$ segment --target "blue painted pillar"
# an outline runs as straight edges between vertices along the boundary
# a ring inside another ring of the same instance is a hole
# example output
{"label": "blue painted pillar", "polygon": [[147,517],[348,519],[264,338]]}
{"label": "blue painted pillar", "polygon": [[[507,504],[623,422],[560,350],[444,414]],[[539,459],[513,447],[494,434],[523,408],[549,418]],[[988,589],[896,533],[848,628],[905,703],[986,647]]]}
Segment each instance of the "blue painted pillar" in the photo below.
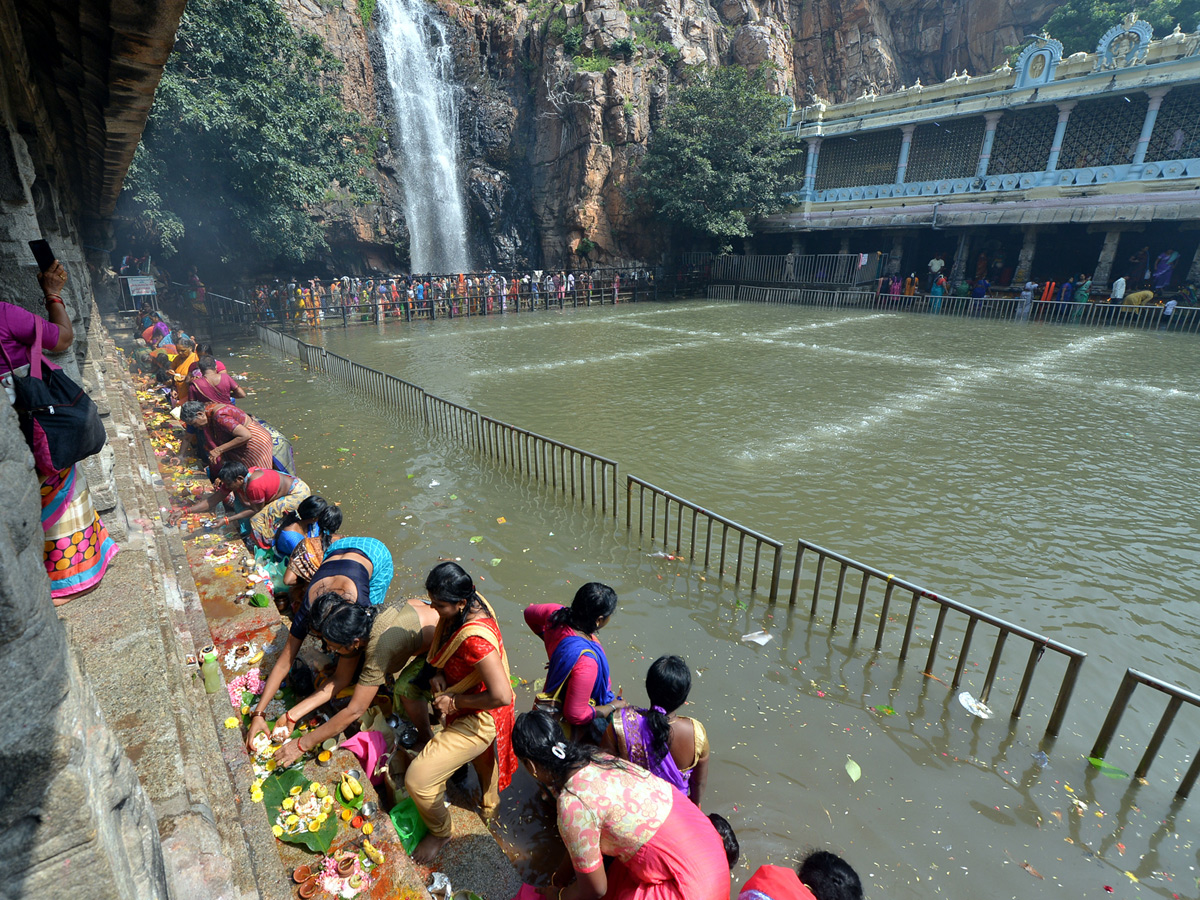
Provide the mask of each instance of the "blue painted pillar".
{"label": "blue painted pillar", "polygon": [[1148,106],[1141,131],[1132,160],[1132,165],[1140,165],[1144,163],[1147,150],[1152,135],[1158,112],[1169,88],[1153,89],[1146,92],[1149,98]]}
{"label": "blue painted pillar", "polygon": [[985,132],[975,174],[976,178],[982,178],[987,175],[990,157],[994,143],[995,135],[998,124],[1003,113],[998,111],[985,114]]}
{"label": "blue painted pillar", "polygon": [[1057,124],[1045,171],[1050,172],[1056,171],[1070,113],[1076,104],[1074,100],[1057,104],[1059,112]]}
{"label": "blue painted pillar", "polygon": [[895,184],[903,184],[905,180],[911,146],[912,137],[915,125],[906,125],[902,127],[902,140],[899,155]]}
{"label": "blue painted pillar", "polygon": [[812,196],[815,191],[816,178],[819,159],[819,149],[822,141],[820,137],[806,138],[807,148],[803,193],[806,200],[811,200]]}

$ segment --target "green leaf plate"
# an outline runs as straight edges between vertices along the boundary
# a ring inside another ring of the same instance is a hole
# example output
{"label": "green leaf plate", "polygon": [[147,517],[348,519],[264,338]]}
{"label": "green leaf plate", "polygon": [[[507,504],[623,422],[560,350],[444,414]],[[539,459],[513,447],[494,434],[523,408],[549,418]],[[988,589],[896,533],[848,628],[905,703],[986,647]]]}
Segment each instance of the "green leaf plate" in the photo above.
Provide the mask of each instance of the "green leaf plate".
{"label": "green leaf plate", "polygon": [[[283,799],[289,795],[292,788],[296,786],[307,787],[310,782],[302,769],[288,769],[281,773],[277,772],[264,780],[262,788],[264,805],[266,809],[269,821],[273,826],[281,810]],[[283,834],[278,840],[304,846],[313,852],[328,854],[337,833],[339,818],[332,810],[317,832],[304,831],[294,834]]]}
{"label": "green leaf plate", "polygon": [[364,800],[365,792],[356,797],[353,802],[348,802],[343,799],[341,792],[341,784],[340,779],[331,785],[330,788],[338,802],[342,807],[357,811],[362,807]]}

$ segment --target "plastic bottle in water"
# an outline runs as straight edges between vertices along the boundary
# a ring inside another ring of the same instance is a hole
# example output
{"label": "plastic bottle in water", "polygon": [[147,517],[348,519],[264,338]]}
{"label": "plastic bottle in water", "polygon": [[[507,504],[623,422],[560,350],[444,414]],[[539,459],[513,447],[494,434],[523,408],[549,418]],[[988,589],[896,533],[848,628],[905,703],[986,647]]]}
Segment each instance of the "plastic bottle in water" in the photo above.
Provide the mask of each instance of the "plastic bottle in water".
{"label": "plastic bottle in water", "polygon": [[203,676],[206,693],[212,694],[218,692],[220,689],[221,678],[215,650],[209,650],[204,653],[201,669]]}

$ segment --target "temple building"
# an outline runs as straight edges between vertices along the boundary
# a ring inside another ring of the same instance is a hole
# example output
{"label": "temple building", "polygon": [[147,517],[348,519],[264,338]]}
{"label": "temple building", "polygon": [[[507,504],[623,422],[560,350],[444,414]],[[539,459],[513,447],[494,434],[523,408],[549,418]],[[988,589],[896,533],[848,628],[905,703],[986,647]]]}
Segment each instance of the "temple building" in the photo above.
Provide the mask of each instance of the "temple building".
{"label": "temple building", "polygon": [[888,253],[889,272],[926,276],[931,258],[944,257],[954,285],[984,273],[994,286],[1056,279],[1087,272],[1099,289],[1122,275],[1140,282],[1162,253],[1179,253],[1171,283],[1200,282],[1200,30],[1154,40],[1150,24],[1129,15],[1105,33],[1094,52],[1062,57],[1062,43],[1044,34],[1024,49],[1017,61],[981,77],[956,74],[937,86],[917,84],[886,95],[866,94],[854,101],[831,105],[818,100],[793,112],[785,126],[805,145],[790,198],[795,206],[762,222],[752,250],[759,253]]}

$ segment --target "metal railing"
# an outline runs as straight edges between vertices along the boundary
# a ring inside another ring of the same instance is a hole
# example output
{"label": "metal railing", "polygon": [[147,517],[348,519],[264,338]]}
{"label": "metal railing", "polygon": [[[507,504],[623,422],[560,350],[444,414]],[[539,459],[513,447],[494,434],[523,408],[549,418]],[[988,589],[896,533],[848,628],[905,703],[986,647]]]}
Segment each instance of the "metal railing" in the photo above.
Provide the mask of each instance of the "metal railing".
{"label": "metal railing", "polygon": [[258,324],[257,335],[265,345],[298,359],[308,369],[344,382],[374,400],[391,405],[405,417],[436,435],[456,440],[498,464],[585,505],[617,518],[618,464],[613,460],[481,414],[477,411],[425,392],[421,387],[390,374],[360,364],[324,348],[300,341],[293,337]]}
{"label": "metal railing", "polygon": [[[1168,696],[1168,703],[1135,771],[1134,778],[1145,778],[1180,708],[1185,702],[1194,707],[1200,707],[1200,696],[1180,687],[1130,668],[1125,672],[1096,741],[1089,755],[1094,759],[1104,759],[1120,721],[1138,684],[1145,685]],[[1176,792],[1176,798],[1186,798],[1200,775],[1200,751],[1197,751]]]}
{"label": "metal railing", "polygon": [[961,683],[977,626],[982,623],[997,630],[979,700],[987,704],[1009,635],[1029,642],[1029,653],[1010,715],[1013,720],[1019,718],[1030,689],[1037,666],[1047,648],[1066,658],[1066,669],[1046,730],[1046,735],[1058,735],[1086,653],[974,608],[940,595],[918,585],[805,540],[798,540],[788,606],[795,607],[804,578],[806,557],[816,558],[811,584],[811,616],[817,615],[823,587],[826,564],[830,561],[838,567],[836,586],[830,618],[830,630],[836,628],[841,615],[848,574],[853,571],[860,574],[852,635],[856,641],[860,634],[869,591],[874,586],[883,590],[874,645],[875,652],[881,651],[895,590],[909,595],[907,620],[898,659],[904,661],[911,650],[920,604],[926,600],[936,605],[938,610],[923,673],[933,676],[948,613],[954,611],[966,617],[967,623],[958,649],[956,666],[950,688],[955,691]]}
{"label": "metal railing", "polygon": [[[940,654],[956,661],[950,690],[957,690],[963,681],[979,626],[995,631],[978,700],[988,704],[1010,637],[1027,643],[1028,651],[1010,712],[1012,722],[1019,718],[1030,695],[1039,665],[1047,649],[1065,660],[1065,668],[1044,733],[1049,736],[1059,735],[1087,653],[818,545],[798,539],[787,603],[794,609],[802,592],[810,598],[809,615],[815,617],[832,592],[829,631],[837,629],[847,602],[854,602],[853,640],[858,641],[871,597],[879,599],[873,650],[882,652],[893,604],[908,604],[897,661],[904,662],[913,651],[921,608],[937,608],[922,672],[932,677]],[[297,357],[309,369],[342,380],[393,408],[431,433],[449,439],[542,486],[613,518],[618,519],[618,465],[615,461],[483,415],[470,408],[425,392],[418,386],[260,325],[256,329],[263,344]],[[742,585],[748,569],[752,593],[765,581],[770,602],[777,601],[783,576],[783,543],[633,475],[626,476],[625,529],[632,534],[635,504],[639,539],[648,533],[650,543],[715,570],[723,580],[732,563],[734,584]],[[1172,697],[1138,767],[1139,778],[1147,772],[1183,702],[1200,707],[1200,696],[1131,669],[1127,671],[1091,755],[1102,758],[1138,682]],[[943,641],[950,613],[966,623],[954,647]],[[1185,775],[1177,796],[1185,797],[1200,775],[1200,754]]]}
{"label": "metal railing", "polygon": [[850,285],[872,282],[882,276],[889,257],[887,253],[878,252],[864,255],[850,254],[725,255],[715,258],[711,265],[711,278],[716,281],[777,283],[786,284],[823,284]]}
{"label": "metal railing", "polygon": [[734,564],[735,584],[741,584],[745,561],[747,538],[754,543],[751,571],[751,592],[757,591],[764,546],[774,550],[770,573],[769,600],[776,600],[779,588],[783,553],[782,543],[630,474],[627,478],[626,501],[626,528],[632,531],[633,491],[637,486],[638,536],[644,534],[646,521],[645,496],[649,492],[651,500],[649,518],[651,546],[656,542],[659,519],[659,501],[662,501],[662,537],[664,548],[670,549],[672,545],[670,540],[672,508],[675,512],[674,537],[674,552],[681,555],[683,550],[684,510],[690,512],[688,528],[688,559],[695,560],[699,525],[703,521],[704,535],[703,568],[709,569],[713,548],[713,525],[721,526],[718,542],[719,558],[717,572],[724,576],[730,531],[738,538]]}
{"label": "metal railing", "polygon": [[934,315],[1103,327],[1118,327],[1143,330],[1200,331],[1200,307],[1177,305],[1172,316],[1163,316],[1163,307],[1122,305],[1099,302],[1077,303],[1073,301],[1047,300],[1026,301],[1018,297],[973,297],[921,294],[909,296],[866,290],[770,287],[758,285],[712,284],[707,289],[707,299],[714,300],[840,308],[878,309]]}
{"label": "metal railing", "polygon": [[480,450],[496,464],[539,481],[556,493],[560,492],[595,509],[598,504],[602,515],[617,517],[616,492],[618,465],[615,461],[486,416],[480,416]]}

